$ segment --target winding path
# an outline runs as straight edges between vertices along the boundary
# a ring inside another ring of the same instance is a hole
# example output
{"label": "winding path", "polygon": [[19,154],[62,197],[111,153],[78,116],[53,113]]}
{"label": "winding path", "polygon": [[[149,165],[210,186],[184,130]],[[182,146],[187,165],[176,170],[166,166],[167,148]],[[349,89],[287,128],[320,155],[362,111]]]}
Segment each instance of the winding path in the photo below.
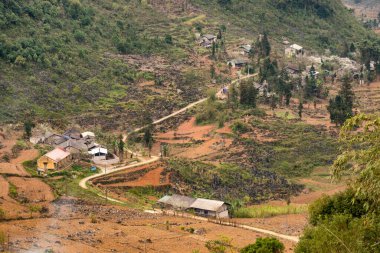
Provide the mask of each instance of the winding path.
{"label": "winding path", "polygon": [[[112,173],[145,165],[158,161],[161,158],[157,156],[153,156],[148,160],[142,161],[137,163],[125,166],[115,168],[111,168],[107,169],[101,168],[101,172],[97,174],[92,175],[83,179],[79,182],[79,186],[84,189],[88,189],[87,182],[92,179],[93,179]],[[250,226],[241,224],[231,224],[227,222],[215,222],[215,223],[228,226],[233,226],[265,234],[273,236],[294,242],[298,242],[300,237],[282,234],[272,231]],[[208,98],[204,98],[195,102],[194,102],[179,110],[174,112],[171,114],[157,120],[152,123],[154,125],[158,124],[179,114],[184,112],[193,107],[206,101]],[[230,84],[233,84],[239,81],[253,77],[257,76],[257,74],[251,74],[238,79],[232,81]],[[200,220],[205,221],[211,221],[207,219],[207,218],[189,215],[188,218]],[[126,139],[129,134],[137,132],[145,128],[147,126],[143,126],[135,129],[123,137]],[[115,202],[121,204],[125,204],[122,201],[115,199],[107,197],[108,201]],[[146,210],[146,212],[154,213],[158,213],[160,212],[150,210]],[[107,198],[102,194],[97,192],[97,195],[103,198]]]}
{"label": "winding path", "polygon": [[[114,172],[132,168],[152,163],[160,159],[156,156],[152,156],[151,159],[130,165],[120,167],[111,169],[107,169],[101,168],[101,172],[97,174],[92,175],[83,179],[79,182],[79,186],[84,189],[88,189],[87,183],[89,180],[97,178]],[[183,108],[172,113],[171,114],[159,119],[154,121],[152,124],[154,125],[158,124],[179,114],[184,112],[189,109],[195,107],[195,106],[204,102],[208,99],[207,98],[203,98],[203,99],[197,101],[190,104]],[[243,77],[234,80],[229,84],[233,84],[238,82],[242,80],[257,76],[257,72],[256,74],[247,75]],[[126,140],[127,136],[132,133],[138,132],[146,127],[147,126],[143,126],[133,130],[126,135],[125,135],[123,139]],[[98,194],[99,196],[103,196],[104,195]],[[120,203],[122,203],[119,201],[114,201]]]}

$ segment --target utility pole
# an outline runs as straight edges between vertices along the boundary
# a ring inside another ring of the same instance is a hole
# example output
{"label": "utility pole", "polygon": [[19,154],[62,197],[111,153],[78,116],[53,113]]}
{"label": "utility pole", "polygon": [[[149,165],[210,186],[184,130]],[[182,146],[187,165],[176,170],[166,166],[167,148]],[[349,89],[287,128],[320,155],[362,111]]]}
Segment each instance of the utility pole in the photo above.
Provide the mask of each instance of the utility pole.
{"label": "utility pole", "polygon": [[106,186],[105,191],[105,201],[107,205],[108,202],[108,189]]}

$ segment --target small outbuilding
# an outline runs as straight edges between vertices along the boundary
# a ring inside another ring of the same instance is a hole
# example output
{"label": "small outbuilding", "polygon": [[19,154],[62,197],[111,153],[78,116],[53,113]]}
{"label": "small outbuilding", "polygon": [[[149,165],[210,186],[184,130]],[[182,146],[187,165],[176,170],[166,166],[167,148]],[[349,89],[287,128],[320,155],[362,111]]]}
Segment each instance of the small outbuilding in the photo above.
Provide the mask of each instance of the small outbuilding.
{"label": "small outbuilding", "polygon": [[229,61],[228,60],[227,65],[232,67],[235,68],[240,68],[248,64],[248,60],[240,59],[234,59]]}
{"label": "small outbuilding", "polygon": [[304,50],[302,46],[296,44],[292,44],[292,45],[288,47],[285,49],[285,53],[288,57],[292,57],[294,56],[298,57],[299,56],[303,56],[304,54]]}

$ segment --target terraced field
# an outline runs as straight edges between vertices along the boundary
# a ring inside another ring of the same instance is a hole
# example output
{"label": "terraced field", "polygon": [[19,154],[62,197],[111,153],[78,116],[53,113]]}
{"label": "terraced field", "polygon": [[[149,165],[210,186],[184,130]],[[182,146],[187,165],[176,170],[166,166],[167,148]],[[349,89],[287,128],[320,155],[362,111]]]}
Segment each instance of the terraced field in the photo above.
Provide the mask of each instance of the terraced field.
{"label": "terraced field", "polygon": [[380,110],[380,82],[374,82],[369,85],[365,85],[357,87],[354,90],[358,105],[358,108],[360,112],[367,113],[378,113]]}

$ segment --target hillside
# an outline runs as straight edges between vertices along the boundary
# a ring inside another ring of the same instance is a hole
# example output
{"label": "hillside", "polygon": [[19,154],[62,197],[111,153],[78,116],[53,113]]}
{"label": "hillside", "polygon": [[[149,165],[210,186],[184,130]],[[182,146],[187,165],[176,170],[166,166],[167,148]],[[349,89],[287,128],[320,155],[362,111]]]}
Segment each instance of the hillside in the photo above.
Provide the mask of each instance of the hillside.
{"label": "hillside", "polygon": [[215,1],[192,0],[186,6],[183,1],[148,1],[129,1],[119,0],[110,2],[81,0],[47,1],[38,0],[28,1],[13,0],[0,3],[0,27],[2,31],[0,38],[0,118],[0,122],[12,122],[29,117],[39,120],[48,119],[58,127],[74,121],[83,125],[94,124],[105,126],[130,128],[137,124],[146,110],[158,117],[184,105],[204,95],[208,88],[205,84],[210,83],[209,66],[202,67],[202,59],[209,54],[208,50],[196,47],[194,37],[195,27],[203,27],[203,32],[214,32],[224,23],[227,27],[227,44],[244,37],[254,41],[260,32],[266,30],[274,41],[281,42],[283,36],[317,50],[329,48],[333,51],[340,51],[341,42],[349,38],[355,42],[368,35],[364,29],[338,1],[319,1],[306,8],[296,1],[233,1],[222,6]]}
{"label": "hillside", "polygon": [[365,20],[370,19],[374,19],[378,18],[378,14],[380,13],[380,2],[375,0],[343,0],[343,2],[347,7],[352,8],[356,11],[355,12],[356,16],[360,18]]}
{"label": "hillside", "polygon": [[328,48],[333,52],[340,54],[342,48],[342,41],[349,39],[356,43],[369,34],[342,3],[340,0],[329,0],[319,1],[313,0],[308,2],[295,0],[275,0],[253,1],[246,0],[238,1],[210,1],[194,0],[197,6],[203,9],[218,20],[218,17],[222,18],[224,22],[241,29],[241,34],[247,35],[252,34],[257,35],[266,31],[273,40],[281,44],[284,38],[296,42],[316,51],[321,51]]}

